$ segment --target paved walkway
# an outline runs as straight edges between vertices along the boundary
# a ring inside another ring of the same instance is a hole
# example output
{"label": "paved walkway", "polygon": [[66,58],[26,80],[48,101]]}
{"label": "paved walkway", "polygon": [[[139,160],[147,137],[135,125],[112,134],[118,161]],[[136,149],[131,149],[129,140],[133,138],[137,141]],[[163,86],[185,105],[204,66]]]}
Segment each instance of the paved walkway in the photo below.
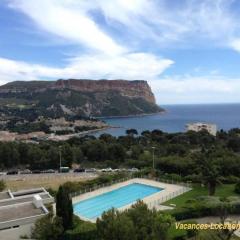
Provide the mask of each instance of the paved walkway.
{"label": "paved walkway", "polygon": [[[144,184],[160,188],[163,190],[156,193],[146,197],[142,199],[148,206],[150,208],[155,208],[158,210],[165,210],[172,209],[172,207],[168,206],[164,206],[160,204],[166,201],[184,193],[185,192],[190,190],[190,188],[184,186],[173,184],[165,183],[147,179],[137,178],[135,178],[124,182],[122,182],[98,189],[72,198],[72,200],[73,204],[87,199],[93,197],[100,195],[107,192],[112,191],[121,187],[134,183]],[[119,208],[118,210],[122,211],[131,207],[132,203]],[[81,215],[80,218],[84,219]]]}

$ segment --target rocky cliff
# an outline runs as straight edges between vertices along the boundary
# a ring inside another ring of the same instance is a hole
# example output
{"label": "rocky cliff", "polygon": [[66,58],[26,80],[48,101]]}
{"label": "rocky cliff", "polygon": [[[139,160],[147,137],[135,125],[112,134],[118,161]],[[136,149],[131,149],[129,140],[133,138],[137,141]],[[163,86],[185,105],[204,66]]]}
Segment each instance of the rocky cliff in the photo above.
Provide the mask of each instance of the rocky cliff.
{"label": "rocky cliff", "polygon": [[37,109],[41,109],[41,112],[44,116],[43,112],[47,113],[56,112],[61,115],[65,114],[72,115],[99,116],[117,116],[155,113],[163,110],[156,105],[154,96],[147,82],[142,80],[129,81],[123,80],[84,80],[71,79],[67,80],[47,81],[32,81],[28,82],[22,81],[18,81],[9,83],[0,87],[0,99],[17,99],[29,104]]}
{"label": "rocky cliff", "polygon": [[67,80],[59,80],[55,82],[51,88],[54,89],[69,89],[82,92],[95,92],[118,91],[122,96],[131,97],[138,97],[143,98],[147,101],[153,103],[155,103],[155,99],[153,94],[147,82],[148,81],[138,80],[133,81],[119,80],[82,80],[71,79]]}

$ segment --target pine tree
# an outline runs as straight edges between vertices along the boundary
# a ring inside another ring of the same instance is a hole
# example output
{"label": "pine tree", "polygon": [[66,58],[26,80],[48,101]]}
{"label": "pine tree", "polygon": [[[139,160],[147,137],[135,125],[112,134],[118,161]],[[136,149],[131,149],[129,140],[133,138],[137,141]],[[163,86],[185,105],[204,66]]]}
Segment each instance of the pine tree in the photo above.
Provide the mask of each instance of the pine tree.
{"label": "pine tree", "polygon": [[56,214],[57,216],[62,218],[63,226],[64,230],[66,230],[72,228],[73,224],[73,212],[72,201],[67,190],[62,186],[60,186],[56,196]]}

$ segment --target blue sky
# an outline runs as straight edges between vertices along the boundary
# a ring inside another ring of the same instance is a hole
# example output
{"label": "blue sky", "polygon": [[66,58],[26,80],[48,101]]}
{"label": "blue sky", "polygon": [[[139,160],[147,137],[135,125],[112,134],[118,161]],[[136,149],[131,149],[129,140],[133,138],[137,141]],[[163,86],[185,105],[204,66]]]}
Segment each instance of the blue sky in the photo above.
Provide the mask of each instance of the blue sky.
{"label": "blue sky", "polygon": [[221,103],[240,102],[240,15],[240,1],[236,0],[133,0],[39,0],[0,0],[0,84],[16,80],[44,80],[64,78],[113,79],[141,79],[148,80],[159,104],[198,103]]}

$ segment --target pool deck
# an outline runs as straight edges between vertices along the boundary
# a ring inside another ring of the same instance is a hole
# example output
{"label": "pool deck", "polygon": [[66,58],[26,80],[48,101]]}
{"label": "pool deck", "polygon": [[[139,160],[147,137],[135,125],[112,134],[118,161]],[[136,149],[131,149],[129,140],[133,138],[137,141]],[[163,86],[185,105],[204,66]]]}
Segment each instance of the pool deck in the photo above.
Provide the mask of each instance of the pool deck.
{"label": "pool deck", "polygon": [[[160,204],[170,199],[174,198],[190,190],[191,190],[191,188],[184,186],[173,184],[165,183],[147,179],[137,178],[135,178],[130,180],[105,187],[74,197],[72,199],[73,204],[74,204],[92,197],[95,197],[102,194],[112,191],[121,187],[123,187],[133,183],[136,183],[148,185],[155,187],[162,188],[163,190],[159,192],[153,194],[142,199],[143,202],[147,204],[149,208],[154,208],[158,210],[163,210],[172,209],[172,207],[164,206]],[[131,207],[135,202],[132,203],[124,206],[120,208],[118,208],[119,212],[127,209]],[[94,222],[96,222],[96,219],[88,219],[80,215],[77,215],[83,220]]]}

